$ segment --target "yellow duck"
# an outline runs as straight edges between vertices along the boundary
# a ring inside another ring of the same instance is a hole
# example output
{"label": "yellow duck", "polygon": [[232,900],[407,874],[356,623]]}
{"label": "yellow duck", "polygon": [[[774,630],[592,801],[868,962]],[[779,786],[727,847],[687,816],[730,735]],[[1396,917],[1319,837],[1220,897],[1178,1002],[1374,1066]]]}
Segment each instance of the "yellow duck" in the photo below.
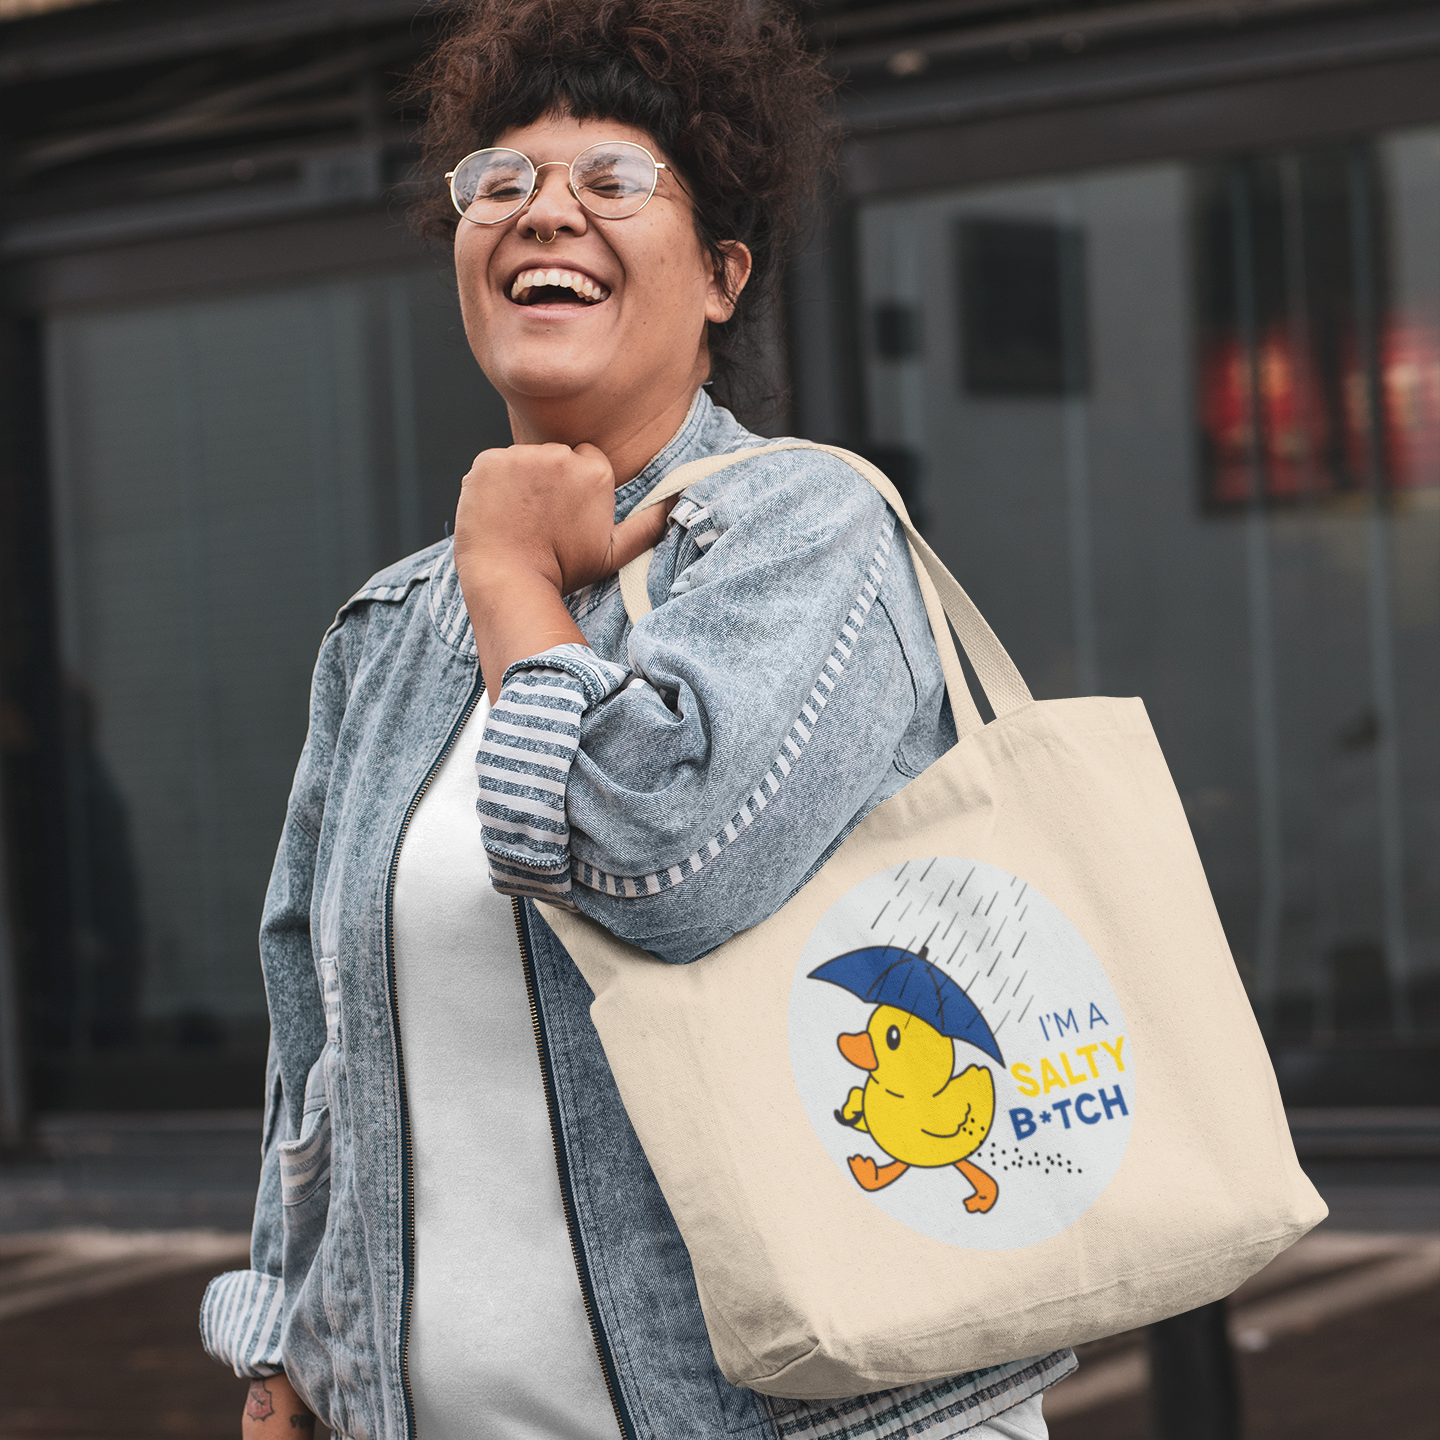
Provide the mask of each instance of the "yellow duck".
{"label": "yellow duck", "polygon": [[838,1036],[839,1053],[851,1064],[870,1073],[864,1086],[851,1089],[842,1110],[834,1112],[839,1122],[868,1133],[894,1160],[880,1167],[870,1156],[850,1156],[848,1163],[855,1180],[869,1192],[893,1184],[909,1167],[936,1168],[954,1165],[975,1189],[963,1204],[972,1213],[985,1213],[995,1204],[1000,1188],[993,1177],[966,1159],[984,1142],[993,1121],[996,1098],[990,1069],[972,1065],[954,1075],[954,1042],[916,1015],[884,1003],[876,1008],[865,1031]]}

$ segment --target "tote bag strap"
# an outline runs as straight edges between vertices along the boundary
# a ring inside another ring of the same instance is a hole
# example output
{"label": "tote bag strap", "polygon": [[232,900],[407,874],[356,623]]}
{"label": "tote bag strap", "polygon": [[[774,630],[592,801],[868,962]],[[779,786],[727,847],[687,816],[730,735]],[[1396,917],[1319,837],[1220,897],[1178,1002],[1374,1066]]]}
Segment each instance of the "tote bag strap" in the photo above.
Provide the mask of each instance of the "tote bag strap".
{"label": "tote bag strap", "polygon": [[[1033,700],[1016,666],[976,606],[914,526],[893,483],[872,463],[842,448],[809,442],[790,442],[708,457],[682,466],[663,478],[643,499],[632,514],[658,504],[720,469],[765,454],[794,449],[813,449],[829,453],[851,466],[878,491],[895,513],[906,534],[920,587],[942,664],[958,734],[963,735],[983,724],[967,686],[949,629],[953,626],[996,716],[1004,715]],[[622,597],[632,625],[652,610],[646,584],[653,548],[629,561],[618,574]]]}

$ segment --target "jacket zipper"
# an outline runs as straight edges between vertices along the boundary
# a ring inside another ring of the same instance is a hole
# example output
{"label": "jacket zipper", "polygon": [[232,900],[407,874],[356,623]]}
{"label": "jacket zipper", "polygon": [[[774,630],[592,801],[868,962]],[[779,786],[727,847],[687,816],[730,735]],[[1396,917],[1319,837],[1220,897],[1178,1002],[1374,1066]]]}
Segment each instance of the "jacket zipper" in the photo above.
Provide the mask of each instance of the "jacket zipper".
{"label": "jacket zipper", "polygon": [[581,1244],[567,1162],[560,1129],[558,1104],[550,1062],[548,1041],[537,996],[533,957],[528,938],[520,898],[512,897],[512,909],[522,962],[522,968],[539,1060],[565,1220],[580,1287],[583,1305],[607,1390],[621,1436],[626,1440],[634,1440],[634,1430],[628,1419],[619,1391],[612,1354],[597,1315],[590,1275]]}
{"label": "jacket zipper", "polygon": [[394,959],[394,935],[393,902],[401,848],[413,816],[480,699],[484,682],[477,669],[475,685],[465,707],[450,733],[441,752],[425,776],[404,814],[393,850],[385,897],[386,955],[398,1085],[402,1186],[405,1198],[402,1226],[404,1233],[400,1330],[400,1370],[408,1440],[415,1440],[416,1431],[408,1365],[408,1351],[413,1290],[415,1200],[413,1166],[408,1129],[408,1109],[400,1023],[397,974]]}

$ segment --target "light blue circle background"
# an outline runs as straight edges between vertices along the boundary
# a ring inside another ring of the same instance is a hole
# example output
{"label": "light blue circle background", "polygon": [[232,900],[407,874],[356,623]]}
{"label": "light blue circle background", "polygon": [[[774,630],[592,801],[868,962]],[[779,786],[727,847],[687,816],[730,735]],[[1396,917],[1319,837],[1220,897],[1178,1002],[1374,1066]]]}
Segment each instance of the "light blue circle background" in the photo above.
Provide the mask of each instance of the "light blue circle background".
{"label": "light blue circle background", "polygon": [[[1059,908],[1020,878],[984,861],[944,856],[909,861],[872,875],[835,903],[809,936],[793,975],[788,1020],[792,1072],[806,1115],[845,1183],[901,1224],[944,1243],[978,1250],[1006,1250],[1036,1244],[1072,1226],[1105,1189],[1123,1161],[1136,1109],[1135,1057],[1117,997],[1096,955]],[[973,1063],[991,1069],[996,1091],[996,1116],[985,1142],[967,1159],[997,1180],[1000,1195],[988,1213],[971,1213],[963,1206],[973,1187],[954,1167],[909,1170],[886,1189],[865,1193],[851,1175],[847,1157],[867,1154],[883,1165],[891,1159],[867,1134],[842,1125],[834,1117],[850,1090],[868,1078],[839,1054],[837,1037],[865,1029],[874,1007],[835,985],[809,977],[816,968],[844,952],[885,944],[916,952],[927,944],[928,957],[969,994],[997,1038],[1005,1063],[1003,1068],[974,1046],[956,1041],[956,1072]],[[1021,1088],[1039,1088],[1043,1058],[1055,1073],[1049,1091],[1027,1097]],[[1033,1084],[1013,1074],[1015,1065],[1029,1065]]]}

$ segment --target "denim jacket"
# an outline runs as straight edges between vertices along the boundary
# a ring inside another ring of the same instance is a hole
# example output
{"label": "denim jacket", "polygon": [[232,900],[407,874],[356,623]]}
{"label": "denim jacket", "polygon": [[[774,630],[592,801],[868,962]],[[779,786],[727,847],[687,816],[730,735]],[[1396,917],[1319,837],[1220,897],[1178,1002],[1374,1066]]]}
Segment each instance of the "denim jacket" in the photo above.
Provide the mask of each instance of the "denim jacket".
{"label": "denim jacket", "polygon": [[[590,991],[534,905],[536,897],[577,908],[665,961],[689,962],[778,909],[862,816],[954,744],[954,730],[918,586],[888,510],[869,485],[833,457],[801,450],[760,457],[721,470],[688,490],[649,571],[652,613],[631,629],[614,579],[569,598],[587,645],[559,647],[507,671],[478,759],[480,816],[494,884],[511,893],[567,1220],[587,1315],[621,1435],[634,1440],[829,1440],[957,1434],[1043,1389],[1075,1367],[1069,1350],[875,1395],[825,1402],[782,1401],[729,1385],[714,1364],[685,1247],[626,1116],[589,1015]],[[322,644],[313,681],[310,720],[262,918],[261,955],[272,1024],[251,1269],[220,1275],[206,1291],[200,1322],[206,1349],[245,1377],[285,1372],[320,1418],[346,1440],[410,1440],[415,1431],[406,1375],[414,1206],[391,925],[394,876],[408,821],[484,688],[448,541],[379,573],[343,608]],[[619,519],[669,470],[694,458],[764,444],[700,394],[676,437],[615,499]]]}

